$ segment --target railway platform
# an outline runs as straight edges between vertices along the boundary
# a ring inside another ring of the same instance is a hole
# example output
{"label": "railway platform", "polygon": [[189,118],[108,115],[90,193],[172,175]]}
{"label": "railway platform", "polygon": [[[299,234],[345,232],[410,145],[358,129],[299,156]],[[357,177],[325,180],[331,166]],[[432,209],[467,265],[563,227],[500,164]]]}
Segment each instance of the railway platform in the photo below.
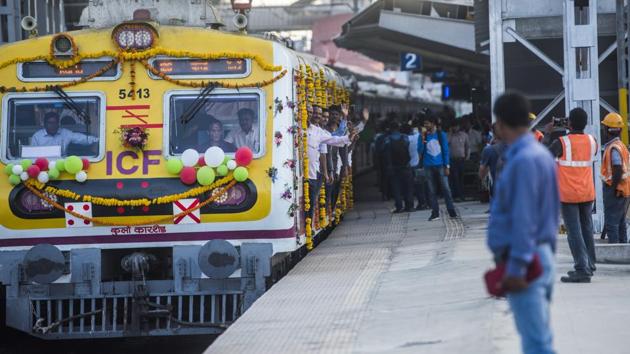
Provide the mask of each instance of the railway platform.
{"label": "railway platform", "polygon": [[[482,273],[491,266],[491,257],[485,246],[486,205],[473,202],[456,204],[461,218],[428,222],[428,211],[391,215],[388,204],[376,199],[379,193],[369,187],[373,184],[369,177],[358,181],[362,185],[354,209],[330,236],[266,293],[239,319],[207,349],[206,353],[362,353],[374,352],[417,353],[514,353],[521,351],[506,301],[490,299],[485,292],[482,281]],[[606,353],[621,353],[627,350],[630,340],[625,334],[630,311],[627,302],[630,285],[625,279],[630,273],[630,266],[601,264],[592,284],[568,284],[556,283],[552,313],[556,349],[561,353],[595,353],[606,343]],[[565,238],[561,236],[558,241],[558,276],[571,268],[572,261]]]}

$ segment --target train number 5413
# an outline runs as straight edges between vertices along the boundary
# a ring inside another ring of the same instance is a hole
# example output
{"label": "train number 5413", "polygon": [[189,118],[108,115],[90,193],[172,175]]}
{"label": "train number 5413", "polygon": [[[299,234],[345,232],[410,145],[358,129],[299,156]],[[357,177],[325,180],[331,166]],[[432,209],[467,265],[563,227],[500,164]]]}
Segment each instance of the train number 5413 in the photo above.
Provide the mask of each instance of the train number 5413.
{"label": "train number 5413", "polygon": [[136,90],[134,90],[120,89],[118,93],[119,99],[123,99],[132,98],[135,94],[135,97],[141,99],[145,99],[150,97],[150,89],[146,88],[140,88]]}

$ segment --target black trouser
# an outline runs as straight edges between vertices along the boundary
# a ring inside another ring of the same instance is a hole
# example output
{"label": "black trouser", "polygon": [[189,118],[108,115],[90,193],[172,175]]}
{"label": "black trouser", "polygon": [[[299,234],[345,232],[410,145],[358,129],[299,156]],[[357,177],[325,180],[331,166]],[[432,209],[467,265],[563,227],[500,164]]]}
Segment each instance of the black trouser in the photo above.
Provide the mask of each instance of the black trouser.
{"label": "black trouser", "polygon": [[428,206],[428,202],[429,198],[428,193],[426,186],[426,178],[424,174],[424,170],[419,167],[412,168],[413,176],[413,180],[414,196],[417,200],[418,204],[418,207],[423,207]]}
{"label": "black trouser", "polygon": [[397,210],[403,209],[403,199],[404,203],[405,209],[410,210],[413,208],[413,178],[411,170],[409,167],[392,167],[389,172],[389,179],[393,196],[395,200],[395,206]]}
{"label": "black trouser", "polygon": [[453,198],[457,199],[459,198],[463,198],[464,172],[465,158],[452,158],[451,161],[451,165],[449,179],[450,184]]}

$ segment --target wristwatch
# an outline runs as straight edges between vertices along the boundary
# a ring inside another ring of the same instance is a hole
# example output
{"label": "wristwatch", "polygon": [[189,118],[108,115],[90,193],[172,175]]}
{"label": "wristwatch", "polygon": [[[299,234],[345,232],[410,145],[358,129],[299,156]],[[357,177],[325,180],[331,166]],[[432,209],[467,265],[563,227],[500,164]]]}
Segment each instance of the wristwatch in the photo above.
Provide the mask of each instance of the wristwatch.
{"label": "wristwatch", "polygon": [[446,168],[450,169],[450,165],[446,165]]}

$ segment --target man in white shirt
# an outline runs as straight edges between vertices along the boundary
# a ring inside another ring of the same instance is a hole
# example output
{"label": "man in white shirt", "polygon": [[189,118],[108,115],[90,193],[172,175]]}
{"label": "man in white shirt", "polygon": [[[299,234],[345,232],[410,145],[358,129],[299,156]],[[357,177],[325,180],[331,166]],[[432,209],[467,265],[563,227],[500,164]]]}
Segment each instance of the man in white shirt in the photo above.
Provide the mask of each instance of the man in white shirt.
{"label": "man in white shirt", "polygon": [[239,120],[239,127],[236,128],[229,133],[225,140],[236,145],[237,148],[244,146],[248,147],[255,153],[259,153],[259,129],[253,124],[256,120],[256,113],[252,110],[248,108],[242,108],[237,113]]}
{"label": "man in white shirt", "polygon": [[60,120],[58,112],[47,112],[44,117],[44,128],[39,130],[32,135],[31,142],[31,146],[60,146],[62,155],[65,156],[69,144],[72,143],[80,145],[90,145],[99,141],[98,137],[91,136],[86,134],[74,132],[64,128],[60,128]]}

